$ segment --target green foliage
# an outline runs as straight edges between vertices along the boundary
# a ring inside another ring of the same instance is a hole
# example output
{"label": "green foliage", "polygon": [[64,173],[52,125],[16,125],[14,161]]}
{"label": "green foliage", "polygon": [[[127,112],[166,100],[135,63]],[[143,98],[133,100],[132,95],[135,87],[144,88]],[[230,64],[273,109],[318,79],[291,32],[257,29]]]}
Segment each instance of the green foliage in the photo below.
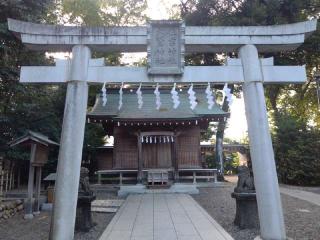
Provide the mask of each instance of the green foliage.
{"label": "green foliage", "polygon": [[[14,0],[12,1],[0,1],[0,97],[0,119],[1,123],[0,134],[0,151],[4,152],[8,151],[6,143],[18,136],[24,133],[26,129],[30,129],[43,132],[56,141],[60,135],[50,127],[53,124],[57,125],[60,121],[59,98],[53,100],[52,96],[60,96],[61,91],[57,88],[52,91],[52,86],[40,86],[22,85],[18,83],[19,73],[19,69],[21,65],[46,65],[52,63],[51,59],[45,58],[44,52],[32,52],[25,48],[17,38],[7,30],[7,18],[12,18],[29,21],[43,22],[47,10],[51,5],[53,1],[48,0],[44,1],[28,0],[29,1]],[[25,157],[23,150],[14,152],[9,150],[8,156],[13,158],[24,159]]]}
{"label": "green foliage", "polygon": [[146,19],[144,12],[147,7],[147,0],[125,0],[127,1],[119,0],[62,0],[62,9],[63,13],[69,16],[69,22],[71,22],[82,25],[99,26],[113,26],[134,25],[144,23]]}
{"label": "green foliage", "polygon": [[240,165],[240,159],[237,153],[230,153],[232,154],[228,154],[225,158],[224,165],[224,170],[226,174],[233,174],[237,173],[238,166]]}
{"label": "green foliage", "polygon": [[275,154],[279,179],[282,183],[301,185],[320,185],[320,158],[319,160],[320,152],[320,133],[319,129],[308,127],[305,123],[301,122],[296,118],[290,115],[284,114],[280,116],[278,126],[275,131],[274,140],[274,144]]}
{"label": "green foliage", "polygon": [[206,155],[205,157],[205,161],[208,168],[214,168],[218,169],[220,168],[219,163],[217,163],[216,159],[215,161],[215,156],[213,155]]}
{"label": "green foliage", "polygon": [[[302,44],[297,50],[289,52],[271,53],[260,56],[263,57],[274,57],[275,64],[280,65],[306,65],[308,78],[306,84],[300,85],[272,85],[266,86],[267,105],[269,112],[275,139],[277,166],[281,181],[293,184],[314,184],[319,183],[320,177],[314,169],[319,169],[320,154],[314,149],[319,149],[319,143],[320,135],[319,131],[320,125],[320,113],[318,109],[316,94],[316,85],[313,76],[315,72],[320,70],[320,27],[318,22],[317,31]],[[186,19],[187,25],[267,25],[291,23],[295,22],[304,21],[311,18],[319,18],[320,12],[320,0],[282,0],[284,1],[272,0],[267,1],[259,0],[237,0],[233,1],[223,0],[190,0],[181,2],[180,6],[182,19]],[[208,56],[205,54],[201,55],[191,56],[188,62],[197,64],[204,63],[211,59],[212,63],[219,58],[213,54]],[[234,52],[231,56],[236,56]],[[289,134],[293,135],[290,139]]]}

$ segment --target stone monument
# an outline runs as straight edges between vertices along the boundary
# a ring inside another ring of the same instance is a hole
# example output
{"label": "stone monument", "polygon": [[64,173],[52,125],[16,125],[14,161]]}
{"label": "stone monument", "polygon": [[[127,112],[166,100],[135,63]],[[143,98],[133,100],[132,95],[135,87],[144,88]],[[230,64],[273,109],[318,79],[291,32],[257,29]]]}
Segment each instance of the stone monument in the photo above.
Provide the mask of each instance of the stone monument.
{"label": "stone monument", "polygon": [[231,196],[236,199],[236,216],[234,222],[234,224],[238,226],[243,229],[248,228],[259,228],[259,221],[257,204],[256,195],[253,177],[250,169],[246,166],[240,166],[238,169],[238,182]]}
{"label": "stone monument", "polygon": [[82,167],[81,170],[80,174],[80,178],[78,194],[78,198],[76,216],[76,222],[75,226],[76,230],[87,232],[93,227],[96,225],[92,220],[91,207],[91,202],[96,198],[90,188],[89,179],[88,174],[89,172],[87,168]]}

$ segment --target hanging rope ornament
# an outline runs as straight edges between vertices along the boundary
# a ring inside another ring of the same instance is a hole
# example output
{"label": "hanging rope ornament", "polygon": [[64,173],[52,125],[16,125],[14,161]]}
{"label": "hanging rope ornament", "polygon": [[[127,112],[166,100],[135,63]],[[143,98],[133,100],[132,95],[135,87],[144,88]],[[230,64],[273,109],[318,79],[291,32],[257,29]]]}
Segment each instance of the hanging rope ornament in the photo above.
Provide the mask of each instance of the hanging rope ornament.
{"label": "hanging rope ornament", "polygon": [[107,101],[106,86],[106,82],[105,82],[102,87],[101,92],[102,90],[102,96],[103,106],[106,106]]}
{"label": "hanging rope ornament", "polygon": [[141,87],[142,84],[140,83],[139,87],[136,92],[138,100],[138,108],[141,109],[143,105],[143,101]]}
{"label": "hanging rope ornament", "polygon": [[215,103],[214,102],[214,96],[213,96],[210,84],[209,82],[208,85],[205,91],[208,104],[208,108],[210,111]]}
{"label": "hanging rope ornament", "polygon": [[231,90],[232,89],[228,88],[228,84],[226,82],[223,88],[224,96],[228,99],[226,99],[228,102],[229,107],[231,105],[233,101],[232,97]]}
{"label": "hanging rope ornament", "polygon": [[123,99],[122,101],[123,97],[123,89],[124,83],[122,82],[119,92],[119,103],[118,110],[120,110],[121,109],[123,104]]}
{"label": "hanging rope ornament", "polygon": [[193,111],[194,109],[195,108],[197,104],[194,90],[193,89],[193,85],[192,83],[188,91],[189,97],[190,107]]}
{"label": "hanging rope ornament", "polygon": [[172,98],[173,102],[173,108],[176,109],[180,104],[178,93],[176,90],[176,83],[174,83],[174,85],[171,91]]}
{"label": "hanging rope ornament", "polygon": [[159,88],[159,83],[157,83],[156,88],[154,92],[154,93],[156,97],[156,109],[159,110],[161,105],[161,102]]}

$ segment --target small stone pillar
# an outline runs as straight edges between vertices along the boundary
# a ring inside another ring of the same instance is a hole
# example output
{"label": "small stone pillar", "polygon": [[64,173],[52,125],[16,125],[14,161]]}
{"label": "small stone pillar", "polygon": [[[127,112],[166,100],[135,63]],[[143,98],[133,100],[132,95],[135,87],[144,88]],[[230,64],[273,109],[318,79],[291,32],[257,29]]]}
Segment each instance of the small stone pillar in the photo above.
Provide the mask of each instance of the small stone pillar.
{"label": "small stone pillar", "polygon": [[251,176],[249,168],[245,166],[241,166],[237,169],[239,170],[237,187],[236,187],[231,195],[236,201],[236,216],[234,222],[234,224],[238,226],[242,229],[253,228],[259,228],[259,221],[257,203],[253,177]]}

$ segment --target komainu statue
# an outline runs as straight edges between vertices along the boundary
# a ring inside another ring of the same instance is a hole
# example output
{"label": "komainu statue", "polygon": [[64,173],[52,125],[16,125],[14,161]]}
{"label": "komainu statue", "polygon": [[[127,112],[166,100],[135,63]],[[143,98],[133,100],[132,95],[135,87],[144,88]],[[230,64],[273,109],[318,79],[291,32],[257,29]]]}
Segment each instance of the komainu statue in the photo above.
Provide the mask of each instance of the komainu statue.
{"label": "komainu statue", "polygon": [[238,181],[237,185],[234,189],[234,191],[231,195],[236,201],[236,214],[235,218],[234,223],[242,229],[251,228],[259,228],[259,222],[257,205],[255,189],[253,176],[250,171],[250,169],[246,166],[239,166],[238,169]]}
{"label": "komainu statue", "polygon": [[86,196],[93,195],[93,193],[90,188],[89,177],[89,170],[87,168],[83,167],[81,167],[80,176],[79,188],[78,192],[79,196],[81,195]]}
{"label": "komainu statue", "polygon": [[234,190],[234,192],[241,193],[254,193],[255,191],[254,180],[249,168],[246,166],[239,166],[238,169],[238,180],[237,185]]}
{"label": "komainu statue", "polygon": [[76,216],[76,230],[87,232],[93,227],[96,225],[92,220],[91,207],[91,202],[95,200],[96,197],[94,195],[92,190],[91,192],[89,181],[89,175],[88,177],[89,172],[87,168],[82,167],[80,173],[80,177],[78,193],[77,211]]}

